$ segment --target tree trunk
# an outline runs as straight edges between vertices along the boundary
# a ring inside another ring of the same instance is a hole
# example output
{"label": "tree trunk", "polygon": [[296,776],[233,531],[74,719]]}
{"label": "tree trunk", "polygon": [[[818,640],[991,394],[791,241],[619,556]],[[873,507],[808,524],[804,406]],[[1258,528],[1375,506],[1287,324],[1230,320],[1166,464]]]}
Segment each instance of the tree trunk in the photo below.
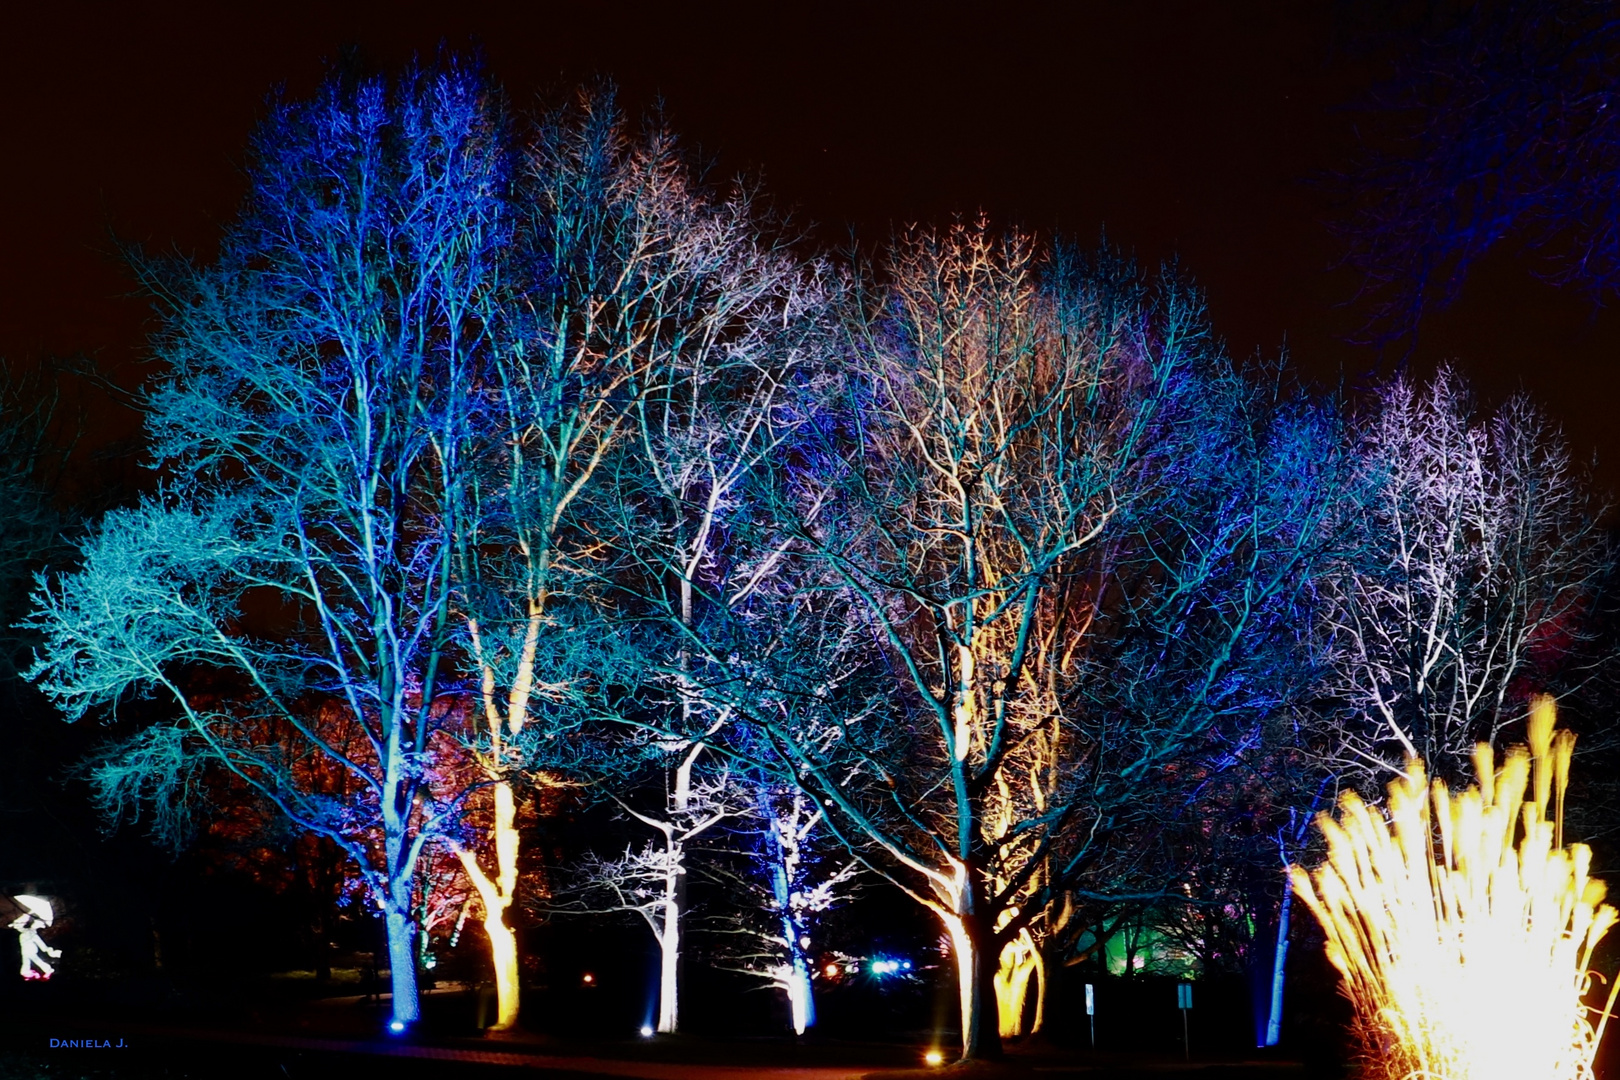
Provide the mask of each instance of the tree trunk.
{"label": "tree trunk", "polygon": [[497,1018],[491,1030],[510,1030],[517,1025],[520,996],[518,973],[518,960],[515,934],[504,922],[504,908],[494,911],[487,910],[482,924],[489,939],[497,994]]}
{"label": "tree trunk", "polygon": [[1039,951],[1039,964],[1036,976],[1038,980],[1038,994],[1036,1012],[1030,1034],[1050,1039],[1051,1033],[1047,1023],[1048,1018],[1059,1014],[1063,1006],[1063,990],[1057,981],[1064,978],[1065,967],[1055,934],[1049,932]]}
{"label": "tree trunk", "polygon": [[669,850],[669,858],[665,881],[664,928],[659,936],[660,954],[660,987],[657,1032],[671,1034],[678,1030],[678,967],[680,944],[678,879],[680,866],[680,848],[672,844]]}
{"label": "tree trunk", "polygon": [[1277,1046],[1280,1040],[1280,1030],[1282,1014],[1292,897],[1293,889],[1285,883],[1285,891],[1280,910],[1270,990],[1270,1002],[1263,1046]]}
{"label": "tree trunk", "polygon": [[418,1021],[420,1017],[412,920],[405,910],[392,909],[385,912],[385,918],[391,974],[391,1029],[397,1032]]}
{"label": "tree trunk", "polygon": [[794,919],[782,868],[778,866],[774,875],[784,937],[788,947],[789,967],[784,987],[789,999],[792,1024],[796,1035],[802,1035],[807,1028],[816,1022],[809,960],[801,943],[804,930]]}
{"label": "tree trunk", "polygon": [[803,957],[795,955],[786,992],[789,998],[791,1021],[795,1035],[803,1035],[807,1028],[815,1023],[815,1013],[810,974]]}
{"label": "tree trunk", "polygon": [[962,1060],[1000,1060],[1002,1049],[994,1008],[994,980],[1000,957],[991,955],[981,944],[988,936],[979,928],[976,915],[943,916],[950,937],[957,970],[962,1041]]}
{"label": "tree trunk", "polygon": [[383,843],[386,873],[382,902],[391,972],[391,1015],[389,1029],[398,1035],[421,1018],[417,982],[413,904],[415,857],[407,834],[412,810],[412,791],[406,780],[406,755],[401,743],[402,733],[399,719],[396,715],[388,726],[387,750],[383,760],[385,776],[382,792]]}
{"label": "tree trunk", "polygon": [[[1271,978],[1269,1005],[1263,1046],[1278,1046],[1282,1018],[1293,891],[1285,870],[1293,862],[1288,846],[1279,835],[1278,841],[1279,853],[1284,870],[1284,894],[1280,907]],[[1309,822],[1313,821],[1332,777],[1324,777],[1317,788],[1309,811],[1298,819],[1293,838],[1296,847],[1305,842]]]}
{"label": "tree trunk", "polygon": [[517,1025],[520,1007],[520,979],[515,933],[504,921],[515,895],[520,836],[515,824],[515,798],[510,783],[504,780],[493,785],[495,813],[492,829],[498,866],[498,878],[492,881],[479,865],[473,854],[457,846],[456,854],[477,891],[484,910],[483,926],[490,944],[492,965],[497,995],[497,1018],[492,1030],[510,1030]]}
{"label": "tree trunk", "polygon": [[993,981],[997,1006],[999,1035],[1003,1038],[1015,1038],[1023,1034],[1023,1021],[1031,978],[1040,966],[1040,957],[1030,932],[1026,929],[1002,948]]}

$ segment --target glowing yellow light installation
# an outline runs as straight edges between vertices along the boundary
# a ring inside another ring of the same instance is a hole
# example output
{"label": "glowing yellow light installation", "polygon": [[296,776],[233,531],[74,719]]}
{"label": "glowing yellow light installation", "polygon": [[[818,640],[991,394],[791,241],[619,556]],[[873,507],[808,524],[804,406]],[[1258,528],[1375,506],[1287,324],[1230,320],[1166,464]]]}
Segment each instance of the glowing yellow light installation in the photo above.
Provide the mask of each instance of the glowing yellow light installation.
{"label": "glowing yellow light installation", "polygon": [[1422,761],[1409,761],[1406,775],[1389,784],[1387,817],[1348,791],[1340,799],[1338,821],[1324,811],[1317,820],[1329,844],[1328,862],[1311,875],[1291,866],[1292,884],[1326,931],[1328,957],[1344,978],[1372,1074],[1399,1080],[1588,1080],[1609,1008],[1595,1026],[1583,996],[1591,986],[1591,951],[1617,919],[1615,908],[1601,902],[1607,887],[1588,875],[1592,853],[1585,844],[1563,845],[1562,820],[1574,734],[1554,731],[1554,705],[1543,696],[1533,703],[1528,747],[1514,747],[1498,769],[1488,743],[1475,748],[1477,783],[1455,796],[1438,780],[1429,789]]}
{"label": "glowing yellow light installation", "polygon": [[[1045,978],[1041,955],[1027,927],[1003,947],[993,982],[998,1010],[998,1026],[1002,1038],[1015,1038],[1023,1033],[1023,1015],[1032,977]],[[1008,908],[999,921],[1002,926],[1018,914],[1018,908]],[[1041,1017],[1037,1016],[1031,1030],[1039,1030]],[[1042,1004],[1042,995],[1037,1000],[1038,1012]]]}

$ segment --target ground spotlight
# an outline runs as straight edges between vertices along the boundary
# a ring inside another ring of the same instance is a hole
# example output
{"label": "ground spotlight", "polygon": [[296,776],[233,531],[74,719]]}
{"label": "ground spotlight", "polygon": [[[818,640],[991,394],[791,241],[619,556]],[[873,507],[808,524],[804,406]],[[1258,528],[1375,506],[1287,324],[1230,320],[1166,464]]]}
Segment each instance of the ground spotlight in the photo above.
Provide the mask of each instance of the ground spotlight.
{"label": "ground spotlight", "polygon": [[403,1021],[396,1019],[390,1022],[388,1026],[390,1031],[395,1034],[399,1034],[404,1032],[406,1026]]}
{"label": "ground spotlight", "polygon": [[941,1051],[934,1049],[926,1052],[924,1059],[927,1065],[932,1066],[938,1066],[942,1064],[944,1059]]}
{"label": "ground spotlight", "polygon": [[645,1024],[640,1027],[640,1035],[644,1038],[649,1038],[653,1036],[654,1032],[654,1028],[650,1025]]}

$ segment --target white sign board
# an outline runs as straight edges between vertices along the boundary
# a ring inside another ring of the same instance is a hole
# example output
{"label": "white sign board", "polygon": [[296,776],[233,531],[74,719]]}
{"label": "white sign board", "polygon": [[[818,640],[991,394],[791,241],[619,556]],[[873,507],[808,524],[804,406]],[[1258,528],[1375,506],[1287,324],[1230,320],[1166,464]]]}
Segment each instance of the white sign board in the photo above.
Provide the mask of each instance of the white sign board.
{"label": "white sign board", "polygon": [[1085,984],[1085,996],[1086,1014],[1090,1016],[1095,1014],[1095,1007],[1094,984]]}

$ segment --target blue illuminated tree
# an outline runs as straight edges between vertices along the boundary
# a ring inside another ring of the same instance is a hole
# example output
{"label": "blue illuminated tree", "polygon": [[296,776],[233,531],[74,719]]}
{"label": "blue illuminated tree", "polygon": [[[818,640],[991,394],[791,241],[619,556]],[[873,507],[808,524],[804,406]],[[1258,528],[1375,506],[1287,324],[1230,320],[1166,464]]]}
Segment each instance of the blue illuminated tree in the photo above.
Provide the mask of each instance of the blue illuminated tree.
{"label": "blue illuminated tree", "polygon": [[1392,76],[1369,95],[1360,127],[1364,147],[1356,164],[1337,179],[1347,210],[1339,228],[1349,242],[1346,261],[1362,275],[1361,296],[1369,315],[1366,333],[1379,342],[1414,334],[1424,314],[1454,302],[1474,265],[1492,248],[1515,243],[1535,252],[1548,279],[1582,289],[1597,303],[1608,303],[1620,287],[1620,237],[1615,210],[1620,184],[1620,22],[1611,5],[1590,0],[1494,0],[1477,4],[1374,5],[1375,45],[1394,57]]}
{"label": "blue illuminated tree", "polygon": [[[333,79],[311,103],[277,103],[253,142],[248,200],[211,265],[143,259],[139,264],[163,308],[154,350],[162,368],[144,399],[153,453],[165,479],[159,494],[106,516],[81,545],[79,569],[40,580],[31,624],[45,640],[31,676],[72,721],[94,712],[114,722],[139,698],[159,697],[147,723],[102,756],[92,775],[96,799],[109,816],[145,815],[155,835],[176,843],[203,799],[208,770],[223,770],[300,828],[331,839],[358,867],[387,927],[395,1031],[418,1019],[412,898],[415,871],[424,847],[447,834],[473,786],[447,787],[434,777],[435,760],[456,749],[450,726],[453,558],[472,424],[467,393],[500,330],[496,287],[512,224],[506,197],[511,176],[499,103],[477,73],[453,66],[415,72],[392,88],[377,80]],[[311,779],[310,764],[347,774],[347,798]]]}
{"label": "blue illuminated tree", "polygon": [[1121,923],[1173,931],[1210,970],[1261,960],[1245,917],[1220,918],[1227,909],[1259,913],[1263,923],[1285,898],[1281,864],[1267,847],[1273,820],[1296,794],[1288,751],[1300,749],[1290,733],[1321,690],[1310,647],[1316,580],[1342,544],[1346,511],[1343,482],[1354,466],[1334,411],[1284,391],[1275,373],[1261,372],[1204,382],[1180,437],[1166,440],[1108,549],[1091,566],[1099,581],[1085,608],[1089,626],[1072,643],[1075,672],[1060,706],[1067,730],[1083,749],[1091,811],[1102,825],[1066,886],[1060,867],[1048,872],[1060,884],[1046,910],[1029,921],[1030,941],[1004,960],[1002,1001],[1016,1005],[1024,992],[1012,976],[1020,964],[1040,979],[1034,1023],[1049,1015],[1061,967],[1095,960]]}

